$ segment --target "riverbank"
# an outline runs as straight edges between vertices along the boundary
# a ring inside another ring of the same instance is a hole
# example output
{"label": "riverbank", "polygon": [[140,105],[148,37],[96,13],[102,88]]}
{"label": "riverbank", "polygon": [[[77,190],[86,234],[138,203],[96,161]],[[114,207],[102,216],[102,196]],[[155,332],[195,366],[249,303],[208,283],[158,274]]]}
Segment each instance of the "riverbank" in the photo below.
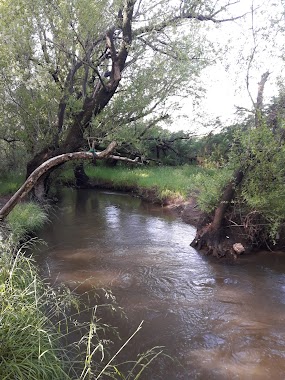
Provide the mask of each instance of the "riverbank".
{"label": "riverbank", "polygon": [[[170,210],[181,218],[185,223],[190,224],[198,228],[206,224],[202,222],[205,218],[206,214],[211,214],[217,206],[217,200],[227,178],[230,173],[221,173],[214,169],[197,168],[196,166],[187,165],[180,167],[141,167],[137,168],[121,167],[112,168],[101,166],[95,166],[88,165],[85,169],[88,181],[84,183],[75,183],[73,170],[64,171],[62,177],[63,183],[83,188],[102,189],[125,192]],[[280,232],[278,241],[269,243],[265,240],[258,245],[258,240],[253,238],[250,230],[251,226],[243,226],[243,220],[237,220],[232,220],[224,228],[224,234],[225,238],[221,250],[221,256],[227,255],[234,257],[239,254],[252,252],[257,249],[262,250],[284,250],[285,242]],[[198,245],[198,250],[201,250]]]}
{"label": "riverbank", "polygon": [[[108,167],[100,162],[96,165],[68,164],[53,173],[51,180],[52,186],[50,194],[51,198],[55,195],[54,199],[57,199],[55,189],[64,186],[69,186],[77,188],[105,189],[115,191],[126,192],[134,196],[158,205],[169,210],[180,217],[186,223],[194,226],[198,229],[207,225],[205,214],[211,215],[216,209],[221,190],[230,178],[232,172],[222,171],[212,168],[203,168],[193,165],[187,165],[174,167],[160,166],[151,167],[141,166],[128,166],[118,165],[114,167]],[[244,221],[237,216],[236,220],[229,215],[229,223],[224,229],[224,244],[219,251],[223,257],[225,251],[231,255],[236,253],[232,251],[233,244],[240,244],[237,253],[249,252],[255,248],[262,249],[274,249],[284,250],[285,245],[280,232],[278,242],[268,243],[266,239],[258,245],[258,239],[252,239],[251,226],[244,228]],[[197,245],[198,251],[202,248]]]}
{"label": "riverbank", "polygon": [[58,184],[80,188],[85,188],[109,190],[113,191],[126,192],[134,196],[168,209],[182,218],[184,222],[196,226],[203,213],[200,208],[195,194],[197,191],[197,179],[206,174],[212,176],[216,170],[208,169],[207,170],[193,165],[187,165],[179,167],[119,167],[113,168],[102,166],[97,166],[87,165],[84,169],[84,173],[80,176],[86,181],[76,181],[74,177],[74,172],[72,168],[68,168],[61,172],[57,179]]}
{"label": "riverbank", "polygon": [[[159,205],[170,210],[181,217],[183,221],[196,227],[198,232],[192,243],[199,251],[211,254],[214,250],[214,255],[219,257],[230,256],[234,257],[238,254],[250,252],[253,248],[268,249],[270,245],[262,235],[262,241],[257,237],[254,229],[252,234],[252,225],[246,228],[243,220],[237,215],[237,219],[232,220],[232,216],[228,215],[228,221],[218,233],[221,243],[213,250],[212,245],[215,241],[215,237],[209,239],[209,244],[204,245],[201,236],[205,236],[206,228],[210,224],[207,215],[212,215],[219,202],[221,190],[230,179],[233,173],[229,170],[220,170],[213,168],[202,168],[195,165],[187,165],[174,167],[160,166],[156,167],[116,165],[116,167],[110,167],[101,163],[83,165],[83,163],[76,164],[70,163],[58,169],[52,174],[50,183],[52,184],[49,194],[50,197],[56,199],[56,187],[69,186],[81,188],[106,189],[116,191],[123,191],[155,204]],[[284,243],[279,239],[279,249],[283,249]],[[276,249],[276,245],[272,244],[272,249]],[[7,182],[5,187],[10,184]]]}
{"label": "riverbank", "polygon": [[[188,196],[174,195],[169,192],[168,196],[161,197],[158,187],[152,187],[148,188],[136,186],[130,186],[121,184],[118,186],[117,184],[110,181],[103,181],[97,178],[89,181],[87,186],[82,186],[82,188],[108,190],[120,192],[125,192],[151,203],[159,205],[165,209],[169,210],[176,216],[181,218],[183,222],[197,228],[206,215],[200,208],[197,198],[194,193],[189,192]],[[226,231],[228,237],[223,248],[225,250],[226,254],[220,257],[226,257],[232,259],[236,259],[238,255],[251,252],[253,251],[253,246],[244,238],[243,228],[234,228],[228,227]],[[207,251],[199,249],[202,253],[207,254]]]}
{"label": "riverbank", "polygon": [[171,193],[162,197],[157,187],[148,188],[144,187],[123,185],[118,185],[110,181],[105,181],[98,179],[92,179],[89,183],[87,187],[91,189],[96,189],[109,190],[129,193],[130,194],[136,197],[138,197],[148,202],[159,205],[164,208],[170,210],[177,215],[180,216],[185,223],[190,224],[196,227],[199,221],[203,214],[199,207],[196,197],[193,195],[189,195],[185,197],[177,193]]}

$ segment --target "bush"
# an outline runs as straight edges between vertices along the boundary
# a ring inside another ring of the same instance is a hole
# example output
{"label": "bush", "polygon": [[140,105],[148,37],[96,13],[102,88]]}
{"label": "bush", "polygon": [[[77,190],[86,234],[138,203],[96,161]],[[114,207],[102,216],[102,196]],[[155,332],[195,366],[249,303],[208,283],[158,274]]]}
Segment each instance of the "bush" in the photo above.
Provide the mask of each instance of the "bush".
{"label": "bush", "polygon": [[201,210],[205,212],[210,213],[216,208],[220,200],[221,195],[222,191],[225,186],[230,180],[232,176],[232,170],[226,169],[207,169],[193,177],[193,181],[191,187],[192,191],[196,192],[198,194],[197,197],[198,204]]}

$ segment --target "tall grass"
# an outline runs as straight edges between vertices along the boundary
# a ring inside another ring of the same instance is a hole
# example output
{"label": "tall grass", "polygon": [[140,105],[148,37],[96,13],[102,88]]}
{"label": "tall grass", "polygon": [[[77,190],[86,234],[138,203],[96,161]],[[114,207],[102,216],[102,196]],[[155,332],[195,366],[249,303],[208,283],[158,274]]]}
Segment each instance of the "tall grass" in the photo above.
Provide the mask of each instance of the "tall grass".
{"label": "tall grass", "polygon": [[47,222],[48,218],[46,211],[42,209],[40,205],[34,202],[18,203],[8,216],[7,219],[8,226],[12,232],[14,238],[19,240],[27,235],[28,233],[33,232],[43,227],[43,225]]}
{"label": "tall grass", "polygon": [[92,178],[98,178],[104,180],[109,180],[118,185],[122,185],[135,186],[149,189],[156,188],[161,196],[168,195],[179,195],[186,198],[191,182],[191,177],[201,170],[201,169],[195,166],[167,167],[140,167],[134,168],[118,167],[114,169],[112,168],[86,166],[86,174]]}
{"label": "tall grass", "polygon": [[200,209],[206,212],[211,212],[217,205],[220,198],[221,192],[225,185],[231,178],[232,174],[232,170],[227,168],[203,168],[196,166],[188,165],[173,167],[168,166],[158,167],[146,167],[128,168],[124,167],[110,168],[101,166],[97,167],[88,165],[86,168],[86,174],[91,178],[112,183],[116,186],[127,186],[145,189],[155,189],[157,193],[157,197],[162,200],[169,198],[181,198],[185,200],[189,195],[194,194],[197,198]]}
{"label": "tall grass", "polygon": [[[87,175],[92,179],[100,182],[111,183],[117,188],[124,187],[146,189],[152,189],[156,191],[158,199],[163,199],[169,197],[181,197],[185,199],[192,187],[193,179],[196,175],[205,171],[212,171],[209,169],[203,169],[197,166],[192,165],[188,165],[173,167],[168,166],[150,167],[135,167],[117,166],[114,168],[106,167],[101,165],[99,166],[86,165],[85,170]],[[74,177],[72,168],[68,168],[61,173],[61,178],[65,181],[72,181]]]}
{"label": "tall grass", "polygon": [[56,331],[51,321],[46,315],[46,311],[51,302],[56,301],[53,290],[44,287],[43,283],[40,279],[32,259],[25,256],[20,249],[15,256],[10,244],[1,242],[0,247],[0,369],[0,380],[9,380],[13,379],[24,380],[49,380],[53,379],[63,380],[68,378],[65,368],[65,360],[60,354],[60,336]]}

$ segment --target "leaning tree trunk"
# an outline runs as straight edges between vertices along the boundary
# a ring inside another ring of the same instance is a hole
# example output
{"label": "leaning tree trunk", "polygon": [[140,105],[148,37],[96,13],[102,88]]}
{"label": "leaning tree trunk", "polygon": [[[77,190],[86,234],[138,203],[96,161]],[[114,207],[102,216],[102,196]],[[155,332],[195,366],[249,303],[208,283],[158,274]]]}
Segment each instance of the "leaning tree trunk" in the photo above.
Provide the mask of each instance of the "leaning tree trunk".
{"label": "leaning tree trunk", "polygon": [[234,178],[225,188],[222,195],[219,205],[216,209],[213,217],[211,222],[207,223],[203,223],[198,227],[196,235],[194,240],[192,241],[191,246],[200,250],[206,251],[207,253],[218,257],[223,256],[229,251],[230,251],[230,247],[228,245],[228,240],[227,236],[225,232],[225,215],[228,210],[235,195],[236,188],[238,187],[242,180],[244,176],[244,171],[240,169],[235,172]]}
{"label": "leaning tree trunk", "polygon": [[[3,207],[0,211],[0,220],[5,219],[19,201],[26,197],[29,192],[34,188],[39,180],[47,173],[53,168],[62,164],[68,161],[75,160],[87,160],[85,159],[94,160],[94,155],[90,152],[75,152],[73,153],[68,153],[57,156],[50,159],[45,162],[32,172],[25,182],[20,188]],[[104,159],[109,158],[122,161],[139,164],[138,160],[133,160],[123,157],[110,154],[116,146],[116,142],[112,142],[105,150],[96,154],[96,159]]]}

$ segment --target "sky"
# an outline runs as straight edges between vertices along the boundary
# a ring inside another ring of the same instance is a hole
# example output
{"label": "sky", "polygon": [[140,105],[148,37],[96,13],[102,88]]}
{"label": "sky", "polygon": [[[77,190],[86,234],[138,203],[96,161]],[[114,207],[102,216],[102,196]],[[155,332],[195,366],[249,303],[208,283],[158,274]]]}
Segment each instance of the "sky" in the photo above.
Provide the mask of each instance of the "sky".
{"label": "sky", "polygon": [[[281,8],[272,8],[274,1],[253,0],[254,7],[259,7],[254,17],[250,14],[240,21],[224,23],[218,30],[211,30],[211,38],[223,46],[229,46],[221,61],[217,58],[217,63],[206,68],[202,73],[201,79],[205,86],[206,90],[205,94],[201,100],[198,107],[192,107],[192,98],[184,99],[182,108],[177,115],[175,122],[169,129],[174,130],[189,130],[198,134],[205,134],[212,130],[211,122],[219,117],[223,125],[229,125],[235,121],[237,117],[235,114],[236,106],[252,109],[252,102],[248,93],[246,81],[249,56],[255,47],[255,54],[249,72],[249,89],[253,99],[256,99],[258,84],[261,76],[265,71],[269,70],[271,74],[265,88],[264,96],[265,102],[278,93],[277,81],[282,72],[284,64],[279,56],[280,48],[283,44],[283,36],[274,36],[270,31],[269,42],[264,36],[265,32],[262,28],[269,27],[269,17],[273,12],[280,13]],[[252,0],[240,0],[236,5],[235,14],[241,14],[250,11]],[[180,116],[186,114],[186,118]],[[230,45],[235,46],[232,50]]]}

